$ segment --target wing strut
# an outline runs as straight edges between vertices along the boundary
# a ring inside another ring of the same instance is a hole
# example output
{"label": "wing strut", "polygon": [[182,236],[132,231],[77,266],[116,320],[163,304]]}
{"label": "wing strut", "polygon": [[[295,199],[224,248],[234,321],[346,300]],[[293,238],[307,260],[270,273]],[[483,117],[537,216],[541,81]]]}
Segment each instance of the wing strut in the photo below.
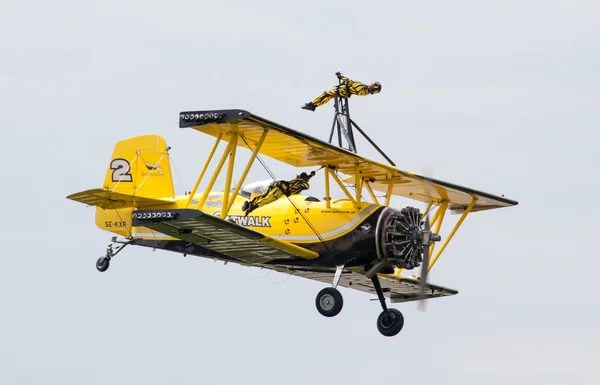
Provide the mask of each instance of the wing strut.
{"label": "wing strut", "polygon": [[201,181],[204,176],[218,146],[222,138],[222,134],[218,135],[214,144],[208,156],[204,166],[200,173],[188,199],[185,207],[188,208],[198,188]]}
{"label": "wing strut", "polygon": [[[233,124],[234,132],[229,138],[228,143],[199,201],[193,202],[198,207],[202,207],[206,201],[210,192],[222,170],[226,160],[228,160],[225,181],[225,187],[223,197],[223,209],[220,215],[222,219],[226,218],[232,206],[236,196],[241,188],[249,171],[255,160],[264,142],[269,130],[264,130],[256,144],[256,148],[252,149],[242,134],[237,131],[237,125]],[[240,138],[246,143],[252,154],[233,191],[231,191],[231,186],[237,146]],[[209,165],[214,157],[216,150],[224,135],[219,134],[209,154],[186,203],[185,208],[190,208],[200,183],[205,175]]]}
{"label": "wing strut", "polygon": [[[333,252],[326,243],[318,231],[306,217],[303,213],[289,197],[287,197],[288,201],[293,205],[296,210],[302,217],[307,224],[319,239],[320,241],[328,251]],[[264,168],[274,181],[278,180],[275,176],[258,154],[256,151],[256,157]],[[250,147],[243,135],[241,138],[250,150]]]}
{"label": "wing strut", "polygon": [[[445,248],[453,237],[458,229],[462,224],[464,220],[471,211],[477,200],[475,196],[470,204],[465,210],[451,231],[442,244],[440,248],[436,254],[431,260],[429,264],[428,271],[432,269],[433,266],[444,250]],[[431,249],[433,251],[433,245]],[[445,212],[445,207],[444,210]]]}

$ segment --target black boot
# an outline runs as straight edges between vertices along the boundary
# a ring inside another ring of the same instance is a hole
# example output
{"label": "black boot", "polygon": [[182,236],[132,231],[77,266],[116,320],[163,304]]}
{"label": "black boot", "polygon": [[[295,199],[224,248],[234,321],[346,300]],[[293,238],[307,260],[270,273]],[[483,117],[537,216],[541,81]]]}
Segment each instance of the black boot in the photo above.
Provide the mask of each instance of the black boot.
{"label": "black boot", "polygon": [[248,204],[245,210],[244,209],[246,218],[247,216],[257,207],[253,205],[252,202],[248,202]]}

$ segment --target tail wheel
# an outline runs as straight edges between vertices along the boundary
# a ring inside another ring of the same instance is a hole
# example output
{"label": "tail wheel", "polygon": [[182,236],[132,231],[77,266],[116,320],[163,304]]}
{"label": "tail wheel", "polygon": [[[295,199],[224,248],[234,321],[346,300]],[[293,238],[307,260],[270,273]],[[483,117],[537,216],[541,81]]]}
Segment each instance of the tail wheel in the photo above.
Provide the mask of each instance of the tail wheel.
{"label": "tail wheel", "polygon": [[383,311],[379,316],[377,320],[377,327],[380,333],[385,336],[390,337],[394,336],[399,333],[402,329],[404,325],[404,318],[401,312],[394,308],[389,308],[387,311]]}
{"label": "tail wheel", "polygon": [[340,313],[342,309],[343,305],[343,298],[340,292],[336,289],[332,287],[327,287],[320,291],[317,296],[315,301],[317,309],[319,313],[326,317],[333,317]]}
{"label": "tail wheel", "polygon": [[96,262],[96,267],[98,271],[102,272],[106,271],[109,267],[110,263],[110,259],[106,257],[100,257]]}

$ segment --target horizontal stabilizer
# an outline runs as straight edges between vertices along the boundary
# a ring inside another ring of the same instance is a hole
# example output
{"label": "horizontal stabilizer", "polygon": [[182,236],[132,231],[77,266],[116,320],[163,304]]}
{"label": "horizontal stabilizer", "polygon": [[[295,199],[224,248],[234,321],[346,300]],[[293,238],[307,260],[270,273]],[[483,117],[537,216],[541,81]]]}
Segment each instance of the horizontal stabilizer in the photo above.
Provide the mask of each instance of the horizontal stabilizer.
{"label": "horizontal stabilizer", "polygon": [[96,206],[105,209],[116,209],[129,207],[138,208],[144,208],[169,204],[174,202],[172,199],[162,198],[149,198],[131,195],[123,193],[115,192],[108,190],[98,188],[83,191],[67,196],[67,198],[90,206]]}
{"label": "horizontal stabilizer", "polygon": [[173,210],[138,210],[133,212],[133,226],[140,226],[148,228],[174,238],[183,240],[249,264],[256,264],[270,262],[276,260],[301,259],[312,259],[317,258],[319,254],[284,241],[278,240],[254,230],[239,225],[232,221],[223,219],[194,209],[175,209]]}

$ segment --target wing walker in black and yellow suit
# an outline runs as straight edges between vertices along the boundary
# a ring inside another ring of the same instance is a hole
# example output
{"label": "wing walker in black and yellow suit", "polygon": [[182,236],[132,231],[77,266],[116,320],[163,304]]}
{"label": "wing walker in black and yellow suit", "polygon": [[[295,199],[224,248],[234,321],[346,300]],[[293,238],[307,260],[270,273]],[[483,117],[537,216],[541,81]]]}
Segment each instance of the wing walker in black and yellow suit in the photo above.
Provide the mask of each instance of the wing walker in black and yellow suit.
{"label": "wing walker in black and yellow suit", "polygon": [[252,200],[244,202],[242,209],[245,213],[245,217],[251,212],[258,208],[275,201],[282,197],[284,195],[288,197],[299,193],[310,188],[308,181],[316,174],[313,170],[310,174],[302,173],[295,178],[289,181],[281,180],[272,182],[265,191],[260,195],[253,198]]}
{"label": "wing walker in black and yellow suit", "polygon": [[335,96],[347,99],[353,95],[364,96],[371,94],[375,94],[380,92],[382,88],[380,82],[375,82],[367,84],[357,81],[352,80],[336,71],[336,75],[340,81],[340,84],[324,92],[311,101],[305,104],[302,108],[307,110],[314,111],[316,107],[324,105],[328,102]]}

